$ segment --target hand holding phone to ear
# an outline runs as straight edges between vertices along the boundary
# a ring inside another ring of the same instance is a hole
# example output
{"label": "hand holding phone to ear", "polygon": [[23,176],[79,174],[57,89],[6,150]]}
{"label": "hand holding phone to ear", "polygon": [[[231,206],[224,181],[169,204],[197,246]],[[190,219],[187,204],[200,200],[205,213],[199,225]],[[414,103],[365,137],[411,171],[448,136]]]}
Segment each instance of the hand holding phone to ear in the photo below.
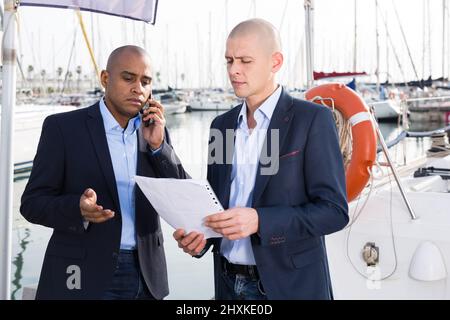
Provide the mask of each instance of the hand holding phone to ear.
{"label": "hand holding phone to ear", "polygon": [[166,121],[164,115],[164,109],[162,105],[150,96],[141,111],[142,117],[143,126],[141,127],[142,135],[149,145],[152,150],[156,150],[162,145],[164,138],[164,130]]}
{"label": "hand holding phone to ear", "polygon": [[[151,107],[150,106],[149,100],[151,99],[151,94],[149,98],[146,102],[143,107],[140,111],[141,116],[142,118],[144,114],[146,110],[147,110]],[[151,120],[143,121],[143,125],[146,127],[147,127],[155,122],[153,118],[149,119]]]}

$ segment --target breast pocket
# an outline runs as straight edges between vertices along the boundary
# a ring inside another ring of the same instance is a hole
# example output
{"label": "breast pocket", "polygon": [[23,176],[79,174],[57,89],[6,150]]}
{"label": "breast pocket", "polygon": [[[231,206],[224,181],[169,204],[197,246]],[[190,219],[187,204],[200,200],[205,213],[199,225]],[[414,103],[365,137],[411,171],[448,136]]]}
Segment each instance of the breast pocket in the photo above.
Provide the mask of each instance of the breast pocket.
{"label": "breast pocket", "polygon": [[285,163],[294,161],[298,160],[301,154],[301,153],[300,149],[295,149],[297,150],[290,151],[281,155],[280,155],[279,159],[280,163]]}

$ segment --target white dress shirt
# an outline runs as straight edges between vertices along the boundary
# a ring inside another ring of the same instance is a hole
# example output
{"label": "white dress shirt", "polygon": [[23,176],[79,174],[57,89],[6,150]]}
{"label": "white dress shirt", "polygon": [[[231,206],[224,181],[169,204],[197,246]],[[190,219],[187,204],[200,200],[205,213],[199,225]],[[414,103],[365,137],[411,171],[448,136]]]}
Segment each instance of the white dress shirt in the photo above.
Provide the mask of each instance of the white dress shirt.
{"label": "white dress shirt", "polygon": [[[282,88],[280,85],[263,103],[254,113],[254,118],[257,124],[253,130],[249,129],[247,121],[247,107],[245,101],[243,104],[237,120],[238,122],[236,134],[231,177],[232,181],[230,191],[229,208],[240,207],[251,207],[253,198],[253,193],[261,151],[263,146],[272,115],[281,94]],[[221,254],[230,262],[235,264],[250,265],[256,265],[251,244],[250,236],[242,239],[233,241],[223,238],[221,245]]]}

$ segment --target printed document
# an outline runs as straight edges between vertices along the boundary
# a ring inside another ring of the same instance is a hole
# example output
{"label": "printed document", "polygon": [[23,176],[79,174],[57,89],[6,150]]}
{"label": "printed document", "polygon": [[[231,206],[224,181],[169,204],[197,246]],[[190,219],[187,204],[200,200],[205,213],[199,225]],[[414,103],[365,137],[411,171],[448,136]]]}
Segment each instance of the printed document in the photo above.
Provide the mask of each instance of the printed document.
{"label": "printed document", "polygon": [[222,235],[213,231],[211,228],[204,226],[204,217],[224,210],[213,190],[207,180],[185,179],[157,178],[152,178],[140,176],[135,176],[135,181],[158,214],[170,225],[175,229],[182,228],[188,233],[192,231],[202,232],[205,236],[205,239],[215,237],[222,237]]}

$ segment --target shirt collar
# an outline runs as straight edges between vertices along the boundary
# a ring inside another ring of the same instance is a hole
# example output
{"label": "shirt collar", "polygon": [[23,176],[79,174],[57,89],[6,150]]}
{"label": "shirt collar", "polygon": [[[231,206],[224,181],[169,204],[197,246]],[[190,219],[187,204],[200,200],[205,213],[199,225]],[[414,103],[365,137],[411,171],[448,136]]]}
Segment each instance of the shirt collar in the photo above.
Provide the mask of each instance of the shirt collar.
{"label": "shirt collar", "polygon": [[117,131],[126,132],[132,133],[140,127],[141,120],[139,115],[129,120],[127,127],[124,130],[113,116],[107,107],[104,101],[104,97],[103,96],[99,103],[100,111],[104,122],[105,132]]}
{"label": "shirt collar", "polygon": [[[255,117],[257,113],[261,114],[269,120],[270,121],[274,111],[282,92],[282,86],[278,84],[278,87],[261,105],[255,112]],[[246,102],[244,101],[237,119],[238,125],[243,121],[247,126],[247,116],[246,118],[247,109]]]}

